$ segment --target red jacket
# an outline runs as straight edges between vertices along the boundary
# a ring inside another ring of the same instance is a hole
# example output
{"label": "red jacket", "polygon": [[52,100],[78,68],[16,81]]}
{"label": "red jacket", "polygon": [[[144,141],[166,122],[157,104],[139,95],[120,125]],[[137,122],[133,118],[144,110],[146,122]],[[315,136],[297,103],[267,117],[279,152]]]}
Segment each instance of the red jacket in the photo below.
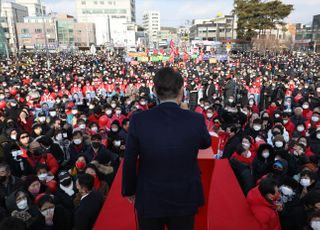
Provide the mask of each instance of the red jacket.
{"label": "red jacket", "polygon": [[38,159],[33,159],[29,157],[27,159],[28,163],[34,168],[38,165],[36,164],[46,164],[50,172],[54,175],[56,174],[59,168],[59,165],[57,161],[54,156],[50,153],[48,153],[42,156]]}
{"label": "red jacket", "polygon": [[248,195],[247,196],[247,201],[255,217],[260,224],[262,230],[281,230],[281,227],[278,213],[275,205],[269,203],[261,194],[258,188],[258,186],[256,186],[256,187],[249,191]]}

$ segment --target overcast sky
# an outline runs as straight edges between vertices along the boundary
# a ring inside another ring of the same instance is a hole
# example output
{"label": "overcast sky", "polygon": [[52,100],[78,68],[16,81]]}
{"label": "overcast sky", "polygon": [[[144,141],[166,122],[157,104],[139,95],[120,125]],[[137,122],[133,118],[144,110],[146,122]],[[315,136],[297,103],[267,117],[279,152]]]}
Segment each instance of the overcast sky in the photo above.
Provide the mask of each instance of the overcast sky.
{"label": "overcast sky", "polygon": [[[185,25],[186,20],[191,20],[195,18],[211,18],[216,16],[218,12],[222,12],[224,14],[229,14],[232,9],[233,0],[136,0],[136,12],[137,22],[141,24],[143,12],[147,10],[156,10],[160,11],[161,17],[161,26],[176,26]],[[299,22],[306,23],[311,23],[313,15],[320,14],[320,0],[283,0],[283,2],[293,4],[295,9],[293,13],[285,20],[288,22],[295,23]],[[43,0],[46,4],[48,8],[48,12],[53,11],[53,12],[66,13],[70,14],[76,17],[75,8],[75,0]]]}

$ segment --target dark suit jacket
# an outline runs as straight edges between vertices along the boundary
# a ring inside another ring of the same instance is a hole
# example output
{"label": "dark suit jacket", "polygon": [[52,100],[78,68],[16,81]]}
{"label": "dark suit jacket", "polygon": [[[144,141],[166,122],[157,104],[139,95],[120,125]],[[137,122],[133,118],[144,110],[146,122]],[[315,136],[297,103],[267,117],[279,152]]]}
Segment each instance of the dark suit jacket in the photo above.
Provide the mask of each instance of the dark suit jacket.
{"label": "dark suit jacket", "polygon": [[[195,214],[197,210],[204,202],[203,192],[200,177],[200,171],[197,160],[198,149],[205,149],[211,146],[211,138],[207,130],[203,116],[193,112],[181,109],[177,104],[168,102],[160,105],[150,110],[133,115],[131,119],[123,167],[122,196],[129,196],[136,195],[136,199],[135,206],[139,214],[144,217],[158,217],[190,215]],[[139,165],[137,171],[137,162],[139,156]]]}
{"label": "dark suit jacket", "polygon": [[74,226],[75,230],[91,230],[93,227],[97,217],[98,217],[101,208],[103,203],[103,198],[101,194],[95,191],[91,191],[88,195],[81,200],[79,206],[75,209],[74,218]]}

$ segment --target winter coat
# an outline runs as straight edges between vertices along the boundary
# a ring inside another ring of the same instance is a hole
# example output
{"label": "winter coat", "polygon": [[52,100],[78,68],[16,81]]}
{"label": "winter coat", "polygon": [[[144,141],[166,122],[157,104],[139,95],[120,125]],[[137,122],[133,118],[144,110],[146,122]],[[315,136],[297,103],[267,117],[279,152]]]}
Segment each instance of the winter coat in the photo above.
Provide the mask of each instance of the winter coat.
{"label": "winter coat", "polygon": [[279,230],[281,229],[279,217],[277,210],[275,205],[269,203],[262,195],[259,190],[257,185],[257,187],[256,187],[249,191],[247,198],[247,203],[248,201],[249,206],[255,217],[260,224],[262,230]]}

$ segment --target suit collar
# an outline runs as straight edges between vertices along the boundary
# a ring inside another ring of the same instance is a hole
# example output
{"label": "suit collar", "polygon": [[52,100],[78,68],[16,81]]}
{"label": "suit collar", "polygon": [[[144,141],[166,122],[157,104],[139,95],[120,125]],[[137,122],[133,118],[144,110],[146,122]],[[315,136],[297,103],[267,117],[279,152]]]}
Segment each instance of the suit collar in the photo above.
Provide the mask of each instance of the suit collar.
{"label": "suit collar", "polygon": [[166,102],[162,102],[160,105],[159,103],[159,107],[169,107],[176,108],[180,106],[175,102],[171,101],[164,101]]}

